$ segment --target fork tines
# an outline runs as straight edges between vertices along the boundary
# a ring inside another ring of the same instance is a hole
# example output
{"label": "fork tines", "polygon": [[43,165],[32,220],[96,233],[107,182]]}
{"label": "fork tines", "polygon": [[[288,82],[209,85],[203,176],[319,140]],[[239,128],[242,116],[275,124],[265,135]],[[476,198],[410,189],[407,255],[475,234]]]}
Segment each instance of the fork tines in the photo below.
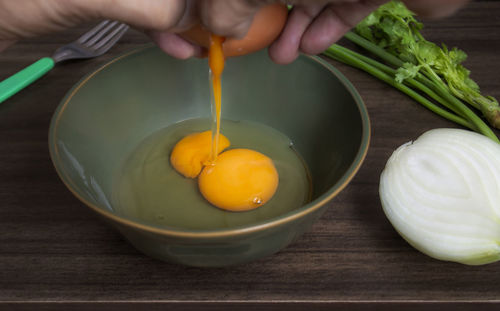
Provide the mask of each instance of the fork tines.
{"label": "fork tines", "polygon": [[97,50],[101,49],[106,50],[113,46],[120,37],[128,30],[129,26],[123,23],[116,21],[105,20],[100,23],[89,31],[80,37],[77,41],[78,43],[87,48]]}

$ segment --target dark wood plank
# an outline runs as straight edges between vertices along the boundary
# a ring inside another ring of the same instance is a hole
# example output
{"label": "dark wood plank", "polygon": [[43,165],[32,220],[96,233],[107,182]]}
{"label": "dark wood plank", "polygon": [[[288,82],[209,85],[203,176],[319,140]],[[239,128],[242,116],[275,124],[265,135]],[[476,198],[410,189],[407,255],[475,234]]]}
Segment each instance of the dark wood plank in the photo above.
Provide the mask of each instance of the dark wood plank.
{"label": "dark wood plank", "polygon": [[[120,302],[135,301],[128,309],[157,309],[176,306],[178,310],[202,308],[217,309],[222,306],[237,310],[255,309],[268,310],[278,306],[296,310],[314,307],[320,310],[334,306],[351,310],[401,309],[405,301],[412,301],[405,307],[423,310],[436,310],[446,305],[457,310],[475,309],[483,302],[483,310],[499,308],[500,288],[498,284],[499,264],[474,267],[436,261],[414,250],[398,236],[384,216],[378,199],[378,179],[388,157],[396,147],[432,128],[455,127],[384,84],[357,70],[333,62],[355,85],[365,100],[372,122],[372,143],[364,165],[350,185],[330,203],[330,208],[311,230],[296,242],[276,255],[246,265],[216,269],[198,269],[163,263],[141,255],[69,193],[54,172],[47,150],[47,130],[53,110],[69,88],[85,74],[117,55],[149,41],[142,33],[131,32],[109,53],[98,59],[80,62],[71,62],[58,66],[43,78],[0,106],[0,301],[12,303],[0,305],[0,309],[49,309],[54,307],[78,309],[114,310],[125,306]],[[468,66],[485,93],[500,98],[498,52],[500,48],[500,3],[483,1],[471,4],[454,17],[438,21],[426,21],[425,35],[432,40],[463,48],[469,55]],[[87,27],[83,26],[63,33],[20,42],[0,55],[0,80],[39,58],[48,55],[61,44],[78,36]],[[288,302],[300,303],[278,305],[274,302]],[[90,305],[84,302],[104,302]]]}
{"label": "dark wood plank", "polygon": [[171,310],[182,311],[194,310],[215,311],[221,310],[244,311],[272,311],[276,310],[303,311],[313,310],[318,311],[329,311],[333,310],[338,311],[381,311],[394,310],[417,311],[435,311],[448,310],[459,311],[474,310],[489,311],[498,310],[498,305],[494,303],[481,303],[431,302],[416,301],[412,302],[384,302],[376,301],[354,302],[333,302],[318,301],[298,302],[213,302],[176,301],[178,302],[76,302],[48,303],[40,302],[18,303],[5,303],[6,310],[24,311],[22,310],[34,310],[41,311],[52,310],[56,307],[62,310],[66,310],[121,311],[126,310],[143,311]]}

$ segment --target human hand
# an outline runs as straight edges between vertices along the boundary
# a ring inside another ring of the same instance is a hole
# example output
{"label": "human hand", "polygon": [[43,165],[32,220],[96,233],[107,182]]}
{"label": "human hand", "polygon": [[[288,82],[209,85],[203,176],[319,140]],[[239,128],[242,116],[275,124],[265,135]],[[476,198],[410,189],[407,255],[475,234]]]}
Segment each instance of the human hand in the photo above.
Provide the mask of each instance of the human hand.
{"label": "human hand", "polygon": [[[122,21],[139,29],[146,31],[163,50],[174,57],[187,58],[204,54],[203,48],[189,42],[178,35],[196,24],[201,24],[210,32],[229,37],[242,37],[248,29],[258,8],[277,0],[120,0],[26,0],[20,1],[0,0],[0,50],[16,40],[60,30],[74,26],[85,21],[104,18]],[[277,63],[291,63],[300,53],[315,54],[322,52],[373,10],[386,1],[380,0],[292,0],[293,8],[282,33],[269,48],[269,55]],[[406,0],[407,5],[418,12],[436,16],[450,13],[468,0]]]}
{"label": "human hand", "polygon": [[[269,55],[274,62],[284,64],[291,63],[300,53],[313,54],[320,53],[333,44],[371,12],[388,0],[290,0],[285,2],[293,5],[285,26],[281,34],[269,48]],[[243,37],[250,25],[254,14],[264,5],[275,2],[281,2],[274,0],[206,0],[197,2],[195,11],[200,13],[195,21],[202,24],[205,28],[219,35],[230,37]],[[470,0],[407,0],[404,1],[409,8],[421,16],[428,17],[441,17],[450,15]],[[152,32],[152,36],[161,48],[168,53],[179,58],[185,58],[202,54],[200,48],[184,40],[177,34],[170,32],[157,32]]]}

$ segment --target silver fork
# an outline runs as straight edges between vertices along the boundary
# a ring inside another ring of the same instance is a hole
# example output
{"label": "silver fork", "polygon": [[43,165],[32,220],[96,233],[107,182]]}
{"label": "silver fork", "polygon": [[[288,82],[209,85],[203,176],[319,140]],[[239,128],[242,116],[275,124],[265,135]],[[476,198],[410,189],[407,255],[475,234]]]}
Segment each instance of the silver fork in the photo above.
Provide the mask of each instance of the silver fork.
{"label": "silver fork", "polygon": [[114,21],[105,20],[84,34],[75,41],[57,49],[51,57],[45,57],[41,59],[6,79],[0,82],[0,103],[1,103],[27,86],[42,76],[54,67],[55,64],[70,59],[80,59],[93,58],[101,55],[108,51],[125,33],[129,27],[128,25]]}

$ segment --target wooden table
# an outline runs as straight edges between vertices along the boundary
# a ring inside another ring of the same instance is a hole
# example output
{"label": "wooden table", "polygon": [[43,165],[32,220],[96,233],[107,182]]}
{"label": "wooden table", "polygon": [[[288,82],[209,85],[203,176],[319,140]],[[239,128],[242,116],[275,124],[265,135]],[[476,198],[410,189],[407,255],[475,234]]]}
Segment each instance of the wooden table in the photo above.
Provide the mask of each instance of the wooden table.
{"label": "wooden table", "polygon": [[[444,306],[458,310],[500,310],[500,263],[474,267],[434,260],[411,248],[394,230],[382,212],[378,194],[379,175],[392,151],[404,142],[414,139],[428,129],[454,126],[386,85],[354,69],[334,63],[357,87],[368,108],[372,124],[371,146],[363,166],[351,184],[332,201],[328,210],[309,232],[278,254],[246,265],[216,269],[201,269],[163,263],[144,256],[131,247],[119,234],[101,221],[69,192],[56,175],[49,157],[47,142],[47,132],[52,113],[66,92],[85,74],[123,52],[148,42],[143,34],[131,31],[107,54],[97,59],[60,64],[44,77],[0,106],[0,310],[68,310],[164,310],[166,306],[176,310],[219,310],[223,307],[230,310],[274,310],[279,307],[295,310],[385,310],[441,310]],[[466,64],[485,93],[500,98],[499,60],[500,42],[500,3],[495,1],[474,2],[452,18],[426,22],[425,34],[428,39],[464,49],[470,55]],[[39,58],[51,54],[58,46],[75,38],[87,29],[87,25],[62,33],[21,42],[0,54],[0,81]]]}

